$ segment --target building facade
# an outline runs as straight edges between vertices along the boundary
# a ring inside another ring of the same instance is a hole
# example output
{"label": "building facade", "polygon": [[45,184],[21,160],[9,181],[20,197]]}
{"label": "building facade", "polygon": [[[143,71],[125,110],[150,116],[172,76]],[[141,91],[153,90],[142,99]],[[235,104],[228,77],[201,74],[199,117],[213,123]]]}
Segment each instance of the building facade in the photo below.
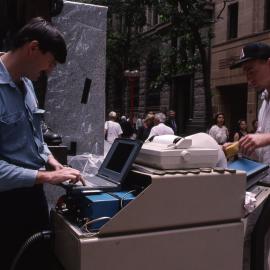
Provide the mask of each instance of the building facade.
{"label": "building facade", "polygon": [[216,112],[221,111],[225,113],[225,117],[226,125],[231,129],[235,126],[238,120],[242,118],[247,120],[250,130],[252,121],[257,118],[257,112],[260,105],[260,98],[258,93],[251,87],[247,83],[241,68],[230,70],[230,66],[235,60],[239,58],[242,47],[251,42],[262,42],[270,44],[270,0],[247,0],[229,1],[224,8],[224,0],[215,0],[215,13],[217,20],[214,26],[214,32],[215,36],[212,42],[211,63],[211,84],[213,111]]}
{"label": "building facade", "polygon": [[[160,43],[156,40],[152,42],[157,46],[145,46],[138,65],[139,75],[136,85],[131,87],[131,85],[127,78],[123,77],[125,86],[119,94],[120,84],[117,91],[115,88],[116,84],[114,79],[110,78],[109,84],[107,84],[107,97],[106,112],[113,110],[117,111],[121,114],[129,115],[133,105],[134,115],[142,115],[150,111],[158,112],[159,111],[165,112],[169,110],[176,110],[176,118],[180,134],[189,134],[206,130],[205,109],[206,111],[205,97],[203,81],[203,77],[199,67],[195,72],[191,72],[177,73],[165,84],[153,86],[155,79],[160,75],[162,58],[163,56],[161,52],[166,46],[170,46],[172,41],[168,39],[167,43]],[[156,10],[150,7],[146,7],[145,11],[146,17],[146,24],[140,29],[142,38],[147,39],[157,35],[164,35],[170,26],[168,23],[161,23],[160,19]],[[117,19],[115,16],[114,25],[114,29],[119,29],[119,24],[117,27]],[[178,47],[181,45],[178,39],[176,42]],[[121,84],[120,79],[115,80]]]}

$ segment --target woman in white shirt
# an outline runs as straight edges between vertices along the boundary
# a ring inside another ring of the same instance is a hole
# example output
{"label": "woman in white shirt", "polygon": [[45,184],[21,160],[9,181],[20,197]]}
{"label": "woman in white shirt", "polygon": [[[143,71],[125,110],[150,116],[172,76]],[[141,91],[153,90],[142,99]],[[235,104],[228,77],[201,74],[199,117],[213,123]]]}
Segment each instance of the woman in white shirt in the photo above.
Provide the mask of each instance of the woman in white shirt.
{"label": "woman in white shirt", "polygon": [[226,142],[228,141],[229,133],[227,127],[225,126],[225,122],[224,113],[220,112],[216,114],[215,119],[215,124],[211,127],[209,131],[209,135],[210,135],[216,140],[218,144],[222,145]]}

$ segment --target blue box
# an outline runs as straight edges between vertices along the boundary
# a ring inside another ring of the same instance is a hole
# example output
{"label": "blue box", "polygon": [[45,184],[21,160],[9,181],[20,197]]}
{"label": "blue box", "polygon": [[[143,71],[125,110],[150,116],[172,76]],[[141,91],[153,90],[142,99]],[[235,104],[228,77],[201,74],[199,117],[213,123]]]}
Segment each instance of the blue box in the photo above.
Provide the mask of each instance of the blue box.
{"label": "blue box", "polygon": [[[119,210],[119,199],[116,198],[109,194],[105,193],[100,194],[85,196],[84,200],[86,201],[86,206],[83,210],[83,215],[91,220],[93,220],[102,217],[113,217]],[[108,220],[101,220],[103,221],[98,221],[88,226],[88,229],[98,229],[105,224]]]}
{"label": "blue box", "polygon": [[122,202],[122,207],[123,207],[128,204],[128,203],[134,199],[135,199],[135,195],[132,192],[128,191],[118,191],[120,192],[115,192],[109,193],[113,196],[119,199],[119,205],[121,210],[121,200]]}
{"label": "blue box", "polygon": [[[86,196],[82,199],[84,200],[83,204],[82,213],[83,217],[87,218],[91,221],[103,217],[113,217],[120,209],[126,205],[135,198],[134,194],[128,191],[118,191],[120,192],[103,193],[92,195]],[[87,225],[88,230],[97,230],[106,223],[109,219],[106,220],[98,221],[91,224]]]}

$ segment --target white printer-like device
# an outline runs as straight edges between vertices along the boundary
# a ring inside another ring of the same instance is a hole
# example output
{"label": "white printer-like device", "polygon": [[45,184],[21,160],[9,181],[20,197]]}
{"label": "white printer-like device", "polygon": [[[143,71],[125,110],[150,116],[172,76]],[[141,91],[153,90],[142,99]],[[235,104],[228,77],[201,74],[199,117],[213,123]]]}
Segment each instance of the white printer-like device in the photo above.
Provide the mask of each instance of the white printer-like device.
{"label": "white printer-like device", "polygon": [[220,156],[221,148],[211,136],[205,133],[198,133],[183,138],[175,135],[165,135],[155,136],[152,141],[146,141],[143,145],[135,162],[139,164],[159,169],[165,169],[163,170],[174,169],[201,168],[206,167],[216,167]]}

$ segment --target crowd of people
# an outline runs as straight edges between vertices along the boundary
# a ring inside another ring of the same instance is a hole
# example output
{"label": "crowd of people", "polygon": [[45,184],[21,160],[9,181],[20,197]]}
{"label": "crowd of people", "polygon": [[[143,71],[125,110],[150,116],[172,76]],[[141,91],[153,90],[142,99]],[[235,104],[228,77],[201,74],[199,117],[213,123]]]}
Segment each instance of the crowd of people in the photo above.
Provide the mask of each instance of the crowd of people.
{"label": "crowd of people", "polygon": [[115,139],[120,137],[138,139],[142,141],[151,140],[152,136],[172,134],[176,135],[178,131],[175,116],[175,111],[171,110],[165,115],[164,113],[160,112],[155,113],[151,111],[144,115],[139,115],[136,117],[131,118],[124,115],[121,116],[112,110],[108,115],[108,120],[105,122],[104,129],[105,140],[112,144]]}
{"label": "crowd of people", "polygon": [[[138,139],[144,142],[154,136],[171,134],[178,135],[178,128],[175,117],[175,111],[171,110],[166,114],[159,112],[155,113],[151,111],[143,115],[137,115],[131,120],[129,116],[121,115],[113,111],[108,114],[108,119],[105,123],[104,128],[105,140],[112,144],[117,137]],[[225,116],[223,112],[218,112],[213,119],[213,124],[207,132],[210,135],[216,140],[219,145],[223,145],[226,143],[239,141],[244,136],[251,133],[255,133],[257,129],[258,121],[256,118],[252,122],[252,128],[249,132],[247,122],[245,119],[239,119],[230,130],[228,128],[225,123]]]}

